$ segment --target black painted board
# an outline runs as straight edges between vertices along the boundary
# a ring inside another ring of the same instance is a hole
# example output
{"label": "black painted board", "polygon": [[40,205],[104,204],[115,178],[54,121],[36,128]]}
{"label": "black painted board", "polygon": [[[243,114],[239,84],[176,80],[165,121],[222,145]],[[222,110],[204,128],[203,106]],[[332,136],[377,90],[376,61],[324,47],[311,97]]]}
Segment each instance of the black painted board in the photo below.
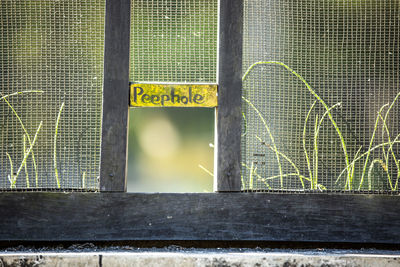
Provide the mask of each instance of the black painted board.
{"label": "black painted board", "polygon": [[241,79],[242,61],[243,0],[220,0],[219,29],[219,47],[218,82],[219,86],[218,97],[217,122],[217,147],[215,156],[217,159],[217,172],[216,187],[218,191],[240,191],[241,187],[240,170],[241,152],[240,154],[241,122],[241,91],[242,83]]}
{"label": "black painted board", "polygon": [[152,240],[170,240],[275,241],[361,243],[400,243],[400,215],[398,210],[400,196],[393,196],[302,194],[233,193],[185,194],[82,193],[0,193],[0,240],[31,241],[69,241]]}
{"label": "black painted board", "polygon": [[106,0],[104,68],[103,103],[103,111],[102,134],[100,175],[100,191],[126,191],[127,140],[129,101],[129,70],[130,4],[130,0]]}

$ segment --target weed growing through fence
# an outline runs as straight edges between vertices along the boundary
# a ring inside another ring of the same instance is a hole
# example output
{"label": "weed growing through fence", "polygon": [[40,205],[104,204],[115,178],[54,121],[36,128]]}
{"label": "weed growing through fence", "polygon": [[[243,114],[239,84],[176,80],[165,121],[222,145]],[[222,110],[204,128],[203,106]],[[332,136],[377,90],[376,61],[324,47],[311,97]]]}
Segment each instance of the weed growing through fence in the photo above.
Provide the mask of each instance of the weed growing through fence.
{"label": "weed growing through fence", "polygon": [[[372,135],[367,153],[366,158],[363,169],[361,179],[358,190],[360,190],[363,184],[365,174],[367,167],[368,162],[370,154],[370,149],[371,149],[375,138],[376,132],[381,114],[386,105],[387,107],[388,105],[387,103],[380,108],[378,115],[376,119],[375,124]],[[371,184],[369,180],[369,190],[371,190]],[[372,165],[374,164],[374,160],[371,164]]]}
{"label": "weed growing through fence", "polygon": [[279,153],[275,143],[274,138],[264,118],[261,113],[250,101],[243,97],[241,98],[248,103],[256,112],[259,117],[263,123],[269,136],[270,137],[273,148],[273,150],[275,153],[278,164],[280,176],[281,187],[283,187],[283,177],[282,166],[281,166]]}
{"label": "weed growing through fence", "polygon": [[[3,95],[0,99],[5,101],[16,117],[20,124],[28,140],[29,146],[32,146],[32,142],[29,134],[27,130],[20,117],[13,107],[7,99],[8,98],[14,96],[26,94],[31,93],[43,93],[43,91],[39,90],[30,90],[26,91],[17,92],[7,95]],[[37,168],[34,151],[31,152],[32,156],[32,160],[34,168],[35,176],[36,186],[38,186],[38,173]],[[28,187],[29,189],[29,185],[27,185]]]}
{"label": "weed growing through fence", "polygon": [[[8,95],[2,95],[0,100],[4,100],[9,107],[12,111],[12,112],[16,117],[22,128],[25,133],[23,137],[24,149],[24,158],[23,163],[20,167],[25,166],[25,171],[27,174],[26,165],[26,161],[30,153],[32,156],[32,160],[34,168],[36,185],[37,187],[38,183],[38,175],[37,166],[33,149],[34,142],[32,142],[29,134],[25,126],[20,117],[13,107],[7,99],[8,98],[14,96],[26,94],[31,93],[44,93],[40,90],[29,90],[27,91],[16,92]],[[16,180],[18,176],[12,171],[13,167],[12,161],[10,155],[6,153],[11,165],[11,173],[9,177],[10,187],[15,187]],[[27,139],[29,144],[29,148],[30,149],[26,150],[26,143],[25,139]],[[27,184],[27,188],[29,188],[29,178],[26,173]],[[36,137],[41,126],[42,122],[40,124],[35,136]]]}
{"label": "weed growing through fence", "polygon": [[82,175],[82,188],[85,189],[86,187],[86,172],[84,171]]}
{"label": "weed growing through fence", "polygon": [[[25,172],[26,184],[27,188],[30,188],[30,184],[28,171],[26,162],[25,161],[24,168]],[[24,134],[23,137],[23,147],[24,157],[25,157],[27,153],[26,142],[26,134]]]}
{"label": "weed growing through fence", "polygon": [[61,188],[61,186],[58,172],[57,161],[57,137],[59,125],[60,120],[62,111],[64,107],[64,102],[63,102],[60,107],[58,115],[56,122],[55,129],[53,149],[53,155],[54,171],[57,184],[57,188]]}
{"label": "weed growing through fence", "polygon": [[[7,174],[10,185],[11,190],[16,188],[17,179],[19,176],[21,171],[24,170],[25,174],[26,186],[27,189],[31,188],[28,170],[27,163],[29,156],[31,156],[34,170],[35,178],[35,187],[39,188],[38,170],[34,151],[34,147],[38,137],[40,131],[44,121],[40,121],[39,125],[35,133],[33,140],[29,134],[20,116],[8,100],[9,97],[32,93],[45,93],[40,90],[28,90],[5,95],[0,94],[0,100],[4,100],[4,101],[11,110],[13,115],[16,117],[23,131],[22,142],[23,158],[16,172],[14,170],[15,165],[10,154],[7,152],[5,152],[10,165],[10,174]],[[58,168],[57,157],[57,137],[59,133],[59,128],[61,119],[61,115],[65,105],[65,103],[62,103],[59,109],[58,115],[56,121],[54,130],[53,143],[53,163],[55,179],[57,184],[57,188],[60,189],[61,185]],[[87,186],[87,175],[86,171],[83,171],[81,179],[82,185],[82,189],[85,189]]]}
{"label": "weed growing through fence", "polygon": [[[21,118],[9,101],[8,102],[7,98],[14,96],[30,93],[43,93],[43,91],[37,90],[32,90],[28,91],[23,91],[1,96],[0,100],[4,100],[14,115],[17,119],[24,133],[22,141],[23,145],[23,158],[16,172],[14,172],[14,163],[9,153],[6,151],[6,155],[9,161],[10,167],[10,174],[8,175],[8,179],[10,183],[10,188],[16,188],[16,183],[20,173],[23,168],[25,172],[26,188],[30,188],[30,184],[28,171],[27,164],[27,160],[30,155],[32,156],[32,162],[34,167],[35,177],[35,184],[37,188],[39,187],[38,176],[38,171],[35,156],[33,149],[38,137],[40,131],[44,121],[40,121],[39,125],[35,133],[33,140],[31,138]],[[61,116],[61,114],[64,107],[64,103],[61,104],[55,126],[53,154],[54,167],[54,171],[57,184],[57,188],[61,188],[57,165],[57,147],[56,149],[58,132]],[[84,172],[82,178],[82,187],[85,188],[86,186],[86,172]],[[27,149],[27,145],[29,146]]]}
{"label": "weed growing through fence", "polygon": [[[337,184],[343,174],[347,173],[344,190],[353,190],[355,167],[356,162],[365,158],[358,190],[362,188],[368,165],[368,190],[372,190],[372,171],[377,162],[387,174],[388,182],[392,191],[397,190],[400,176],[400,164],[395,155],[393,149],[393,145],[400,142],[398,140],[400,134],[392,141],[387,123],[389,113],[395,104],[400,94],[398,93],[391,104],[386,104],[381,107],[377,116],[368,149],[365,153],[359,155],[362,148],[361,145],[354,155],[353,160],[350,162],[345,139],[331,112],[331,111],[342,104],[338,103],[330,107],[326,103],[312,88],[304,78],[284,63],[275,61],[260,61],[251,65],[242,77],[242,81],[245,81],[250,72],[258,65],[276,65],[281,66],[300,80],[306,86],[308,90],[316,99],[309,109],[304,122],[302,139],[302,143],[309,177],[302,175],[299,169],[291,159],[285,154],[278,150],[274,137],[264,117],[251,101],[242,96],[242,98],[257,114],[264,126],[271,142],[271,145],[267,143],[258,136],[255,137],[264,145],[274,152],[277,162],[279,170],[279,175],[264,178],[254,171],[253,162],[250,168],[246,164],[242,163],[243,166],[250,170],[250,182],[249,189],[251,190],[253,186],[253,178],[256,173],[257,179],[265,183],[270,190],[270,185],[266,181],[279,178],[281,189],[285,189],[283,179],[290,176],[297,176],[302,184],[302,188],[305,189],[304,180],[310,182],[310,190],[327,190],[326,187],[318,182],[318,149],[318,139],[322,124],[325,118],[328,117],[338,136],[340,141],[344,156],[345,166],[343,170],[337,178],[335,184]],[[320,118],[317,114],[315,117],[313,143],[313,155],[311,163],[309,152],[306,147],[306,138],[307,126],[313,110],[317,103],[321,104],[325,110],[324,114]],[[382,122],[382,138],[387,135],[388,141],[374,146],[373,145],[377,129],[380,121]],[[388,168],[390,155],[395,163],[397,171],[396,181],[394,187]],[[280,158],[284,159],[291,165],[295,172],[293,173],[283,173]],[[370,162],[370,153],[379,148],[382,149],[384,159],[374,159]],[[389,106],[383,118],[382,111]],[[246,135],[247,133],[247,124],[246,126]]]}
{"label": "weed growing through fence", "polygon": [[22,169],[25,165],[26,161],[34,146],[37,139],[38,134],[42,126],[43,122],[41,121],[37,130],[36,131],[33,141],[28,150],[24,153],[24,157],[16,173],[14,175],[13,167],[13,163],[11,158],[10,156],[6,151],[6,154],[9,160],[11,168],[11,171],[8,177],[10,184],[10,188],[16,188],[16,182],[19,175]]}

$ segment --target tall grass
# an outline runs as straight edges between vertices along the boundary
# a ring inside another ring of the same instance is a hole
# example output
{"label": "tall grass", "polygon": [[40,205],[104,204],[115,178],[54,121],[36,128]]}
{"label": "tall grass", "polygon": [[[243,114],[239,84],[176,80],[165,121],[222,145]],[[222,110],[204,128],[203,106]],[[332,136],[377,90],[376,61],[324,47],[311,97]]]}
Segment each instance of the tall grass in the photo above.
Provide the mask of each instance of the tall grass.
{"label": "tall grass", "polygon": [[276,146],[274,138],[272,134],[266,121],[259,110],[248,100],[246,98],[242,97],[242,99],[248,103],[256,112],[259,117],[263,123],[264,126],[271,140],[273,146],[277,161],[280,175],[280,180],[281,186],[283,189],[283,175],[282,166],[280,160],[280,158],[277,147]]}
{"label": "tall grass", "polygon": [[376,133],[377,127],[378,129],[378,125],[380,118],[381,114],[383,110],[389,104],[386,104],[382,106],[378,112],[378,115],[376,119],[375,124],[372,135],[367,153],[366,158],[363,169],[360,183],[358,189],[359,190],[360,190],[363,184],[366,170],[370,155],[370,149],[372,148]]}
{"label": "tall grass", "polygon": [[16,173],[14,175],[13,167],[13,163],[11,158],[9,154],[6,151],[6,154],[9,160],[10,164],[11,170],[10,174],[8,178],[10,182],[10,188],[16,188],[16,185],[17,179],[21,171],[25,164],[27,159],[33,148],[37,139],[38,134],[42,126],[43,122],[41,121],[36,131],[33,141],[28,149],[24,155],[24,157]]}
{"label": "tall grass", "polygon": [[[6,95],[2,95],[1,100],[4,100],[9,107],[12,111],[13,114],[15,115],[23,130],[30,146],[32,147],[32,142],[29,134],[25,126],[20,117],[13,107],[7,99],[8,98],[14,96],[32,93],[42,93],[45,91],[37,90],[28,90],[26,91],[21,91]],[[38,186],[38,174],[36,160],[34,151],[31,152],[33,165],[34,166],[35,178],[36,186]],[[29,183],[28,185],[27,183],[28,187],[29,189]]]}
{"label": "tall grass", "polygon": [[[321,103],[328,113],[327,114],[329,118],[339,137],[343,151],[346,165],[349,165],[349,158],[347,150],[346,143],[342,134],[342,133],[339,128],[330,111],[328,106],[322,98],[315,92],[307,81],[300,75],[284,63],[276,61],[260,61],[251,65],[245,73],[242,78],[242,81],[246,81],[245,80],[253,68],[259,65],[276,65],[284,67],[288,72],[292,74],[300,80],[307,88],[310,93],[317,99],[319,103]],[[349,177],[351,172],[351,171],[347,169],[348,175]]]}
{"label": "tall grass", "polygon": [[[30,189],[30,183],[27,165],[27,160],[30,155],[32,156],[32,162],[34,167],[35,177],[35,184],[37,188],[39,187],[38,176],[38,171],[33,149],[38,137],[38,135],[43,124],[43,121],[41,121],[35,133],[33,140],[31,138],[21,118],[17,112],[8,100],[7,98],[23,94],[32,93],[43,93],[43,91],[37,90],[31,90],[27,91],[16,92],[8,95],[3,95],[0,99],[4,101],[8,106],[11,110],[14,115],[17,119],[24,133],[22,141],[23,151],[23,157],[22,161],[19,166],[17,171],[14,174],[14,163],[9,153],[6,151],[6,155],[9,161],[10,167],[10,174],[8,175],[8,179],[10,183],[10,188],[16,188],[16,183],[20,173],[23,168],[25,172],[26,187]],[[57,184],[57,188],[61,188],[60,180],[58,171],[57,162],[57,139],[60,122],[61,118],[61,114],[63,110],[65,104],[63,102],[60,107],[55,126],[55,130],[53,140],[53,154],[54,172]],[[82,186],[86,188],[86,172],[84,172],[82,178]]]}
{"label": "tall grass", "polygon": [[389,153],[391,154],[397,170],[396,182],[394,186],[393,188],[393,186],[390,175],[388,171],[386,172],[388,176],[389,184],[392,190],[397,190],[398,188],[398,183],[400,176],[400,165],[398,160],[394,153],[393,149],[393,145],[391,141],[391,137],[389,129],[387,125],[387,121],[389,114],[396,102],[400,95],[400,93],[398,93],[395,97],[393,101],[386,112],[385,117],[380,116],[380,117],[382,121],[382,138],[384,138],[385,133],[386,133],[388,140],[389,144],[390,142],[389,148],[387,152],[385,150],[385,146],[382,146],[382,150],[385,161],[386,166],[390,165],[389,164]]}
{"label": "tall grass", "polygon": [[[310,182],[310,190],[326,190],[326,187],[318,182],[319,148],[318,141],[323,122],[326,117],[329,119],[339,138],[344,157],[345,166],[343,170],[337,178],[335,184],[337,184],[341,177],[346,173],[346,179],[343,190],[353,190],[356,165],[359,160],[364,160],[361,176],[357,189],[361,191],[366,174],[368,178],[368,189],[372,191],[372,172],[377,162],[386,173],[391,190],[397,190],[400,177],[400,164],[393,150],[393,145],[399,143],[400,134],[392,141],[387,123],[389,114],[399,97],[400,93],[398,93],[390,105],[385,103],[379,110],[375,122],[368,149],[360,155],[362,145],[355,153],[351,162],[345,140],[343,135],[332,114],[332,110],[341,105],[341,102],[329,107],[326,103],[312,88],[308,82],[299,74],[282,62],[274,61],[261,61],[255,63],[250,66],[242,77],[244,82],[252,70],[259,65],[276,65],[281,66],[300,80],[307,88],[311,95],[315,97],[316,99],[309,109],[304,121],[302,137],[302,144],[309,177],[302,175],[299,169],[293,161],[286,155],[279,150],[276,144],[275,139],[264,117],[251,101],[244,97],[241,98],[254,110],[264,126],[272,145],[267,144],[264,140],[257,136],[256,137],[260,142],[274,152],[276,157],[279,170],[279,175],[272,176],[266,178],[258,177],[259,180],[265,180],[280,179],[281,189],[284,189],[283,177],[296,176],[300,179],[303,189],[305,189],[304,181]],[[317,103],[321,104],[325,110],[322,116],[316,114],[314,118],[313,135],[313,152],[312,162],[306,146],[306,136],[308,124]],[[386,143],[383,139],[382,143],[374,146],[376,133],[379,126],[380,121],[382,125],[382,138],[386,135],[388,140]],[[390,156],[394,162],[397,170],[397,175],[395,184],[393,185],[389,170],[389,162]],[[288,162],[294,169],[295,173],[284,173],[281,162],[281,158]],[[383,154],[383,160],[378,158],[374,159],[370,163],[370,154],[381,147]],[[389,106],[383,118],[382,113],[387,106]],[[253,178],[253,166],[251,169],[251,181]],[[246,124],[246,135],[248,126]]]}

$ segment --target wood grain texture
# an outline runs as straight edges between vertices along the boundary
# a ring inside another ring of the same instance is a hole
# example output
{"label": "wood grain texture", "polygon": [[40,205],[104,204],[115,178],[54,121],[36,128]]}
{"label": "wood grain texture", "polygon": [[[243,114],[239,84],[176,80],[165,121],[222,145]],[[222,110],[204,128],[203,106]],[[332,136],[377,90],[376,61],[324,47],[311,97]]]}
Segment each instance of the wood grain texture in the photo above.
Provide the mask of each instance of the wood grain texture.
{"label": "wood grain texture", "polygon": [[400,196],[287,194],[249,193],[171,194],[91,193],[0,193],[0,240],[51,241],[66,241],[70,240],[93,241],[126,240],[174,240],[279,241],[314,242],[391,243],[400,244],[400,215],[398,209],[400,202]]}
{"label": "wood grain texture", "polygon": [[243,0],[220,0],[219,56],[218,81],[219,86],[218,99],[217,126],[217,147],[215,156],[217,159],[217,174],[216,187],[217,191],[240,191],[241,187],[240,170],[241,152],[240,154],[241,126],[241,91],[242,83],[241,79],[242,61],[242,46]]}
{"label": "wood grain texture", "polygon": [[129,90],[129,70],[130,4],[129,0],[106,0],[104,67],[103,102],[102,143],[101,148],[100,191],[117,191],[122,192],[126,190],[127,138],[128,124]]}

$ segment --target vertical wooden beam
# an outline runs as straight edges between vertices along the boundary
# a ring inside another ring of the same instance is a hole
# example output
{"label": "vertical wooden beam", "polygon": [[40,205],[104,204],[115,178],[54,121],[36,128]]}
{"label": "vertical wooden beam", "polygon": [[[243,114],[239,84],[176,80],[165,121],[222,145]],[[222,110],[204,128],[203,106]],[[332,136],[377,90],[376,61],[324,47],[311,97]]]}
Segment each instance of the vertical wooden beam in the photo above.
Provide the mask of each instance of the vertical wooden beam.
{"label": "vertical wooden beam", "polygon": [[216,160],[215,187],[216,191],[240,191],[241,187],[240,170],[241,154],[240,150],[241,138],[241,91],[242,83],[241,79],[242,65],[242,40],[243,18],[243,0],[219,0],[219,37],[218,78],[219,89],[218,96],[217,124],[216,139],[216,152],[215,156]]}
{"label": "vertical wooden beam", "polygon": [[105,35],[104,60],[103,108],[102,135],[101,154],[100,177],[100,190],[120,192],[126,191],[127,150],[127,143],[129,92],[129,68],[130,26],[130,0],[106,0]]}

